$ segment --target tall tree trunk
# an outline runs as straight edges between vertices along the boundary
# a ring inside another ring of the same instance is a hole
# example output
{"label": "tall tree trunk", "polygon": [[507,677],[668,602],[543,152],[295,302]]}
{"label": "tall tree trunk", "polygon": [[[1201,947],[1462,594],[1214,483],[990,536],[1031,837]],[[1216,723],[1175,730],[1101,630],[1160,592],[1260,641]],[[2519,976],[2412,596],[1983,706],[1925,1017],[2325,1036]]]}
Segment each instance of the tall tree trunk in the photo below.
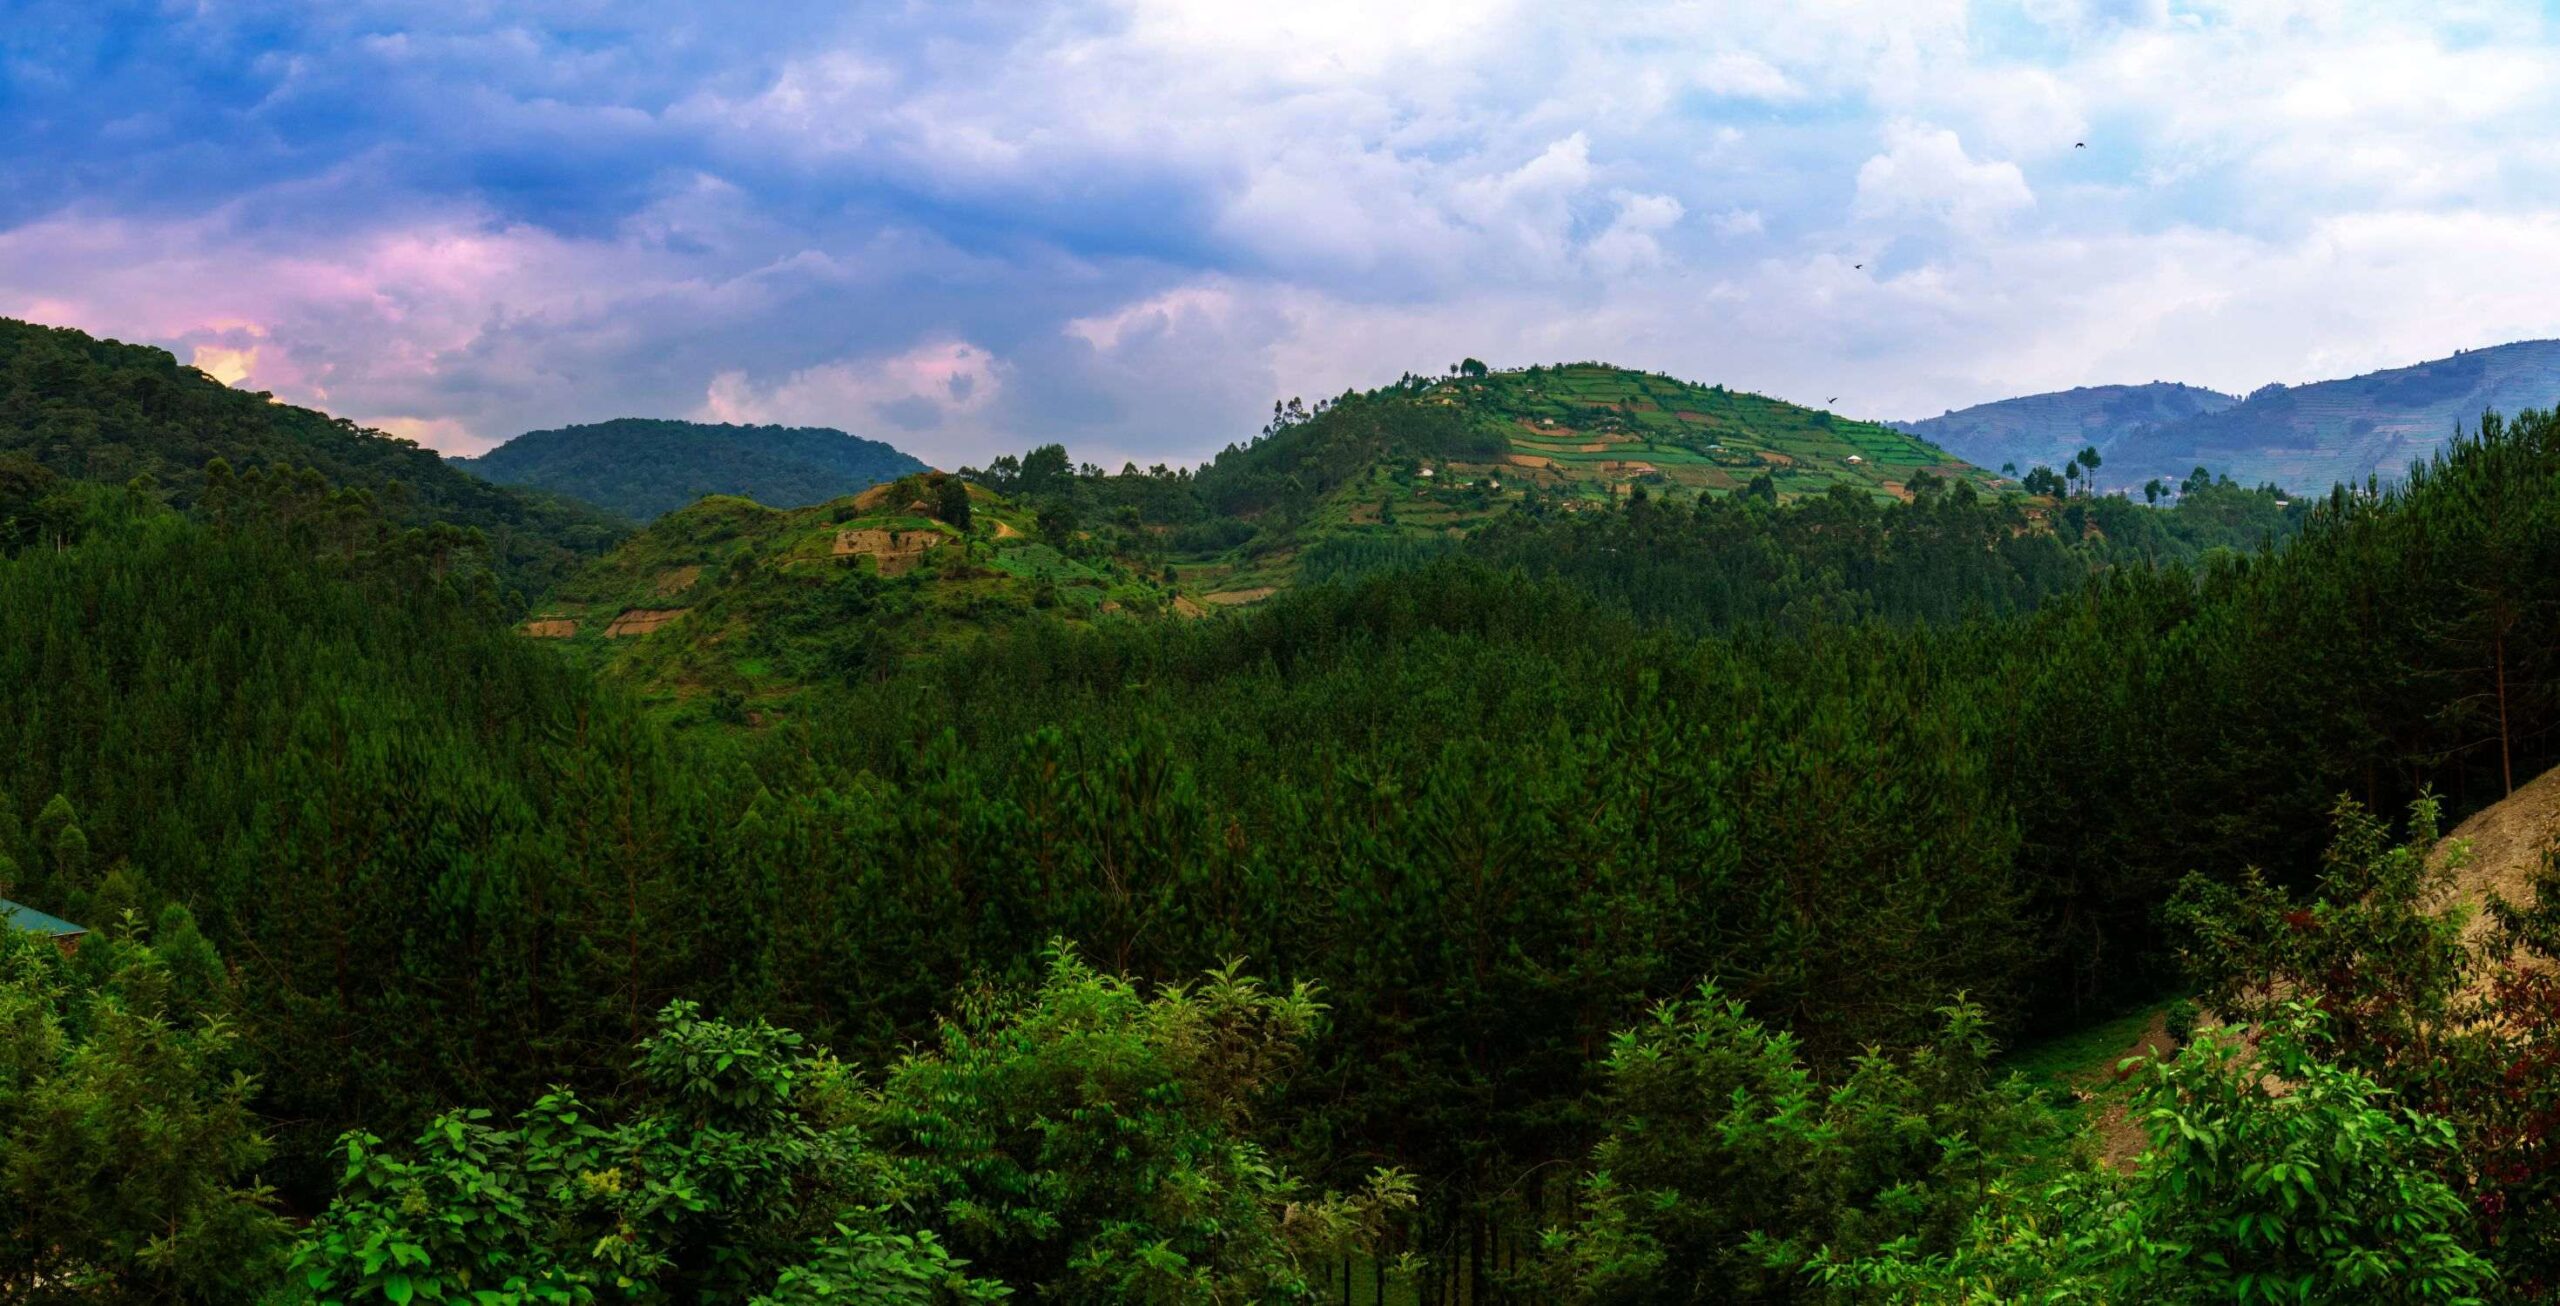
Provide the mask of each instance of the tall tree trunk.
{"label": "tall tree trunk", "polygon": [[2504,660],[2504,628],[2493,639],[2493,655],[2495,662],[2496,690],[2498,702],[2502,773],[2505,794],[2510,795],[2514,792],[2507,693]]}

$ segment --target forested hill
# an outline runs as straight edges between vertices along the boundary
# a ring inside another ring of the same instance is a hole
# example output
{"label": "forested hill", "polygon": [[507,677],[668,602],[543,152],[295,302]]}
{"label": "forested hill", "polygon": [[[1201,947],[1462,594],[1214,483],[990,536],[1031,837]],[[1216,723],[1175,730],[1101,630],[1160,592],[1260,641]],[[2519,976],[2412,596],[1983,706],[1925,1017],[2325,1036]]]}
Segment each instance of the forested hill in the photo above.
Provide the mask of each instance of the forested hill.
{"label": "forested hill", "polygon": [[389,519],[406,526],[441,523],[484,531],[502,577],[528,594],[546,589],[627,532],[627,525],[595,509],[496,485],[450,467],[431,449],[320,412],[274,402],[265,393],[234,390],[156,348],[98,339],[77,331],[0,318],[0,454],[21,454],[62,477],[118,484],[147,473],[178,506],[192,505],[201,493],[207,465],[220,458],[238,472],[283,467],[313,470],[331,486],[370,492]]}
{"label": "forested hill", "polygon": [[921,461],[889,445],[833,429],[700,423],[659,419],[625,418],[594,424],[528,432],[480,456],[448,460],[494,482],[538,488],[594,504],[644,522],[711,495],[735,496],[776,508],[800,507],[839,498],[926,468]]}
{"label": "forested hill", "polygon": [[2058,467],[2084,448],[2094,446],[2104,453],[2133,432],[2224,409],[2240,402],[2239,397],[2185,384],[2157,382],[2141,385],[2107,385],[2016,397],[1952,411],[1935,418],[1893,424],[1896,428],[1935,443],[1982,467],[2014,466],[2020,472],[2039,464]]}

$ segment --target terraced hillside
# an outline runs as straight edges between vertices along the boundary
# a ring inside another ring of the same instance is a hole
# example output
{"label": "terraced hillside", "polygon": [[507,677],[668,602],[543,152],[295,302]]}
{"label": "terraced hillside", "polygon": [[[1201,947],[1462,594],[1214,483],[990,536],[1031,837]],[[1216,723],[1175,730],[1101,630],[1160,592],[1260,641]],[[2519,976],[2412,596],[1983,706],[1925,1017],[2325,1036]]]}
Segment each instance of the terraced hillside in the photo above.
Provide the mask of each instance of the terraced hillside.
{"label": "terraced hillside", "polygon": [[1878,499],[1906,497],[1915,476],[1996,480],[1913,434],[1755,395],[1596,363],[1428,378],[1332,401],[1300,420],[1282,420],[1259,441],[1227,450],[1194,482],[1206,511],[1257,525],[1242,544],[1177,557],[1184,578],[1209,585],[1211,601],[1250,602],[1299,578],[1305,558],[1346,550],[1428,551],[1510,512],[1571,513],[1595,509],[1634,495],[1726,496],[1759,486],[1782,501],[1824,494],[1838,487]]}
{"label": "terraced hillside", "polygon": [[2022,470],[2038,465],[2057,467],[2085,447],[2096,446],[2103,453],[2134,432],[2226,409],[2242,401],[2237,396],[2179,383],[2157,382],[2143,385],[2108,385],[2031,395],[1954,410],[1933,419],[1892,423],[1896,428],[1929,441],[1977,465],[1991,468],[2011,464]]}
{"label": "terraced hillside", "polygon": [[[1826,492],[1842,484],[1881,496],[1902,496],[1912,475],[1924,471],[1953,478],[1978,471],[1927,441],[1878,423],[1853,421],[1757,395],[1608,366],[1585,364],[1452,380],[1438,384],[1420,402],[1454,404],[1501,433],[1510,447],[1504,459],[1481,470],[1577,499],[1623,498],[1636,486],[1674,487],[1699,493],[1731,494],[1766,474],[1782,499]],[[1461,464],[1452,470],[1466,477],[1479,469]]]}
{"label": "terraced hillside", "polygon": [[712,497],[665,516],[560,588],[521,629],[585,658],[679,713],[743,722],[786,707],[802,688],[818,681],[886,672],[911,654],[956,643],[997,624],[1038,612],[1079,620],[1144,619],[1201,614],[1202,607],[1100,550],[1089,535],[1068,532],[1052,544],[1029,513],[980,486],[966,486],[967,514],[942,500],[943,476],[914,475],[835,502],[801,509],[773,509],[736,497]]}

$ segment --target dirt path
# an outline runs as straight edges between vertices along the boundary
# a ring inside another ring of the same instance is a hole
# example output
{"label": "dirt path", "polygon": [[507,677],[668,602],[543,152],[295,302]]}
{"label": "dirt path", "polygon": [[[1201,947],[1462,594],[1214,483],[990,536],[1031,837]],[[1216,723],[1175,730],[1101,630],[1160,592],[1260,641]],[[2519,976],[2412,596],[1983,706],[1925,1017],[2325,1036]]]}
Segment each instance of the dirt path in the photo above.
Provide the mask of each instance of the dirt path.
{"label": "dirt path", "polygon": [[2166,1030],[2165,1013],[2155,1015],[2132,1041],[2109,1057],[2100,1065],[2080,1077],[2086,1091],[2099,1095],[2092,1130],[2099,1144],[2099,1158],[2108,1168],[2128,1171],[2149,1146],[2148,1134],[2134,1118],[2117,1069],[2127,1058],[2164,1056],[2174,1052],[2176,1046]]}

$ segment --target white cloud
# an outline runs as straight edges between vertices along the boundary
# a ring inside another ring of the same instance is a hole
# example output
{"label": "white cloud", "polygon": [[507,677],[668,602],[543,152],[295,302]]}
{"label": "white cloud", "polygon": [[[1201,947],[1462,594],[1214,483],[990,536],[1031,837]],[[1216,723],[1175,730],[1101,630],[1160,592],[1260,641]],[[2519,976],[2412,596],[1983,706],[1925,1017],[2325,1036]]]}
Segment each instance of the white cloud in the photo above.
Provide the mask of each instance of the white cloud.
{"label": "white cloud", "polygon": [[1887,126],[1885,151],[1871,157],[1858,169],[1855,214],[1863,219],[1932,218],[1975,232],[2036,203],[2019,167],[2007,161],[1978,161],[1970,156],[1953,130],[1916,123],[1898,122]]}
{"label": "white cloud", "polygon": [[[637,200],[530,217],[497,192],[375,197],[367,169],[520,176],[538,134],[499,138],[497,167],[403,152],[251,188],[200,213],[148,218],[77,204],[0,233],[0,309],[160,343],[253,385],[455,447],[559,422],[688,410],[848,426],[952,463],[1048,438],[1140,461],[1202,455],[1256,427],[1272,398],[1374,384],[1471,354],[1502,363],[1602,357],[1899,416],[2048,385],[2166,377],[2232,388],[2438,355],[2505,336],[2560,335],[2560,297],[2542,274],[2560,215],[2556,28],[2525,0],[2426,8],[2366,0],[2037,0],[1999,9],[1958,0],[1645,0],[1605,11],[1510,2],[1251,6],[1169,0],[1098,0],[1049,6],[898,7],[627,96],[569,94],[616,53],[474,31],[502,86],[450,86],[474,130],[584,118],[617,132],[582,182],[646,173]],[[344,67],[405,75],[449,56],[419,33],[353,46]]]}
{"label": "white cloud", "polygon": [[799,370],[769,384],[757,384],[743,371],[725,371],[712,378],[696,416],[710,422],[831,426],[878,438],[941,432],[982,412],[998,399],[1005,368],[989,351],[961,339],[928,341],[893,356],[844,360]]}

